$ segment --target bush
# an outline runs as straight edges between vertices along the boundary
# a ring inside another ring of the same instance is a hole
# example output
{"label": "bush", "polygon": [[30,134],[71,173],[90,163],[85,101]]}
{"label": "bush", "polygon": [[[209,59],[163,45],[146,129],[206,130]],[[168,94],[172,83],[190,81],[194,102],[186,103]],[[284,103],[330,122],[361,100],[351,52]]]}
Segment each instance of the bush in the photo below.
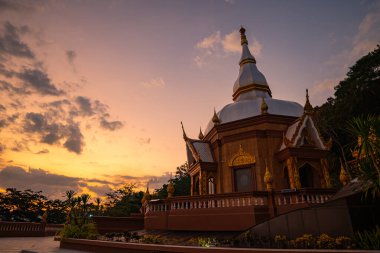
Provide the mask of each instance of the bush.
{"label": "bush", "polygon": [[376,226],[374,230],[369,231],[357,232],[355,236],[355,238],[357,245],[360,249],[373,250],[379,250],[380,248],[380,226]]}
{"label": "bush", "polygon": [[336,247],[336,240],[328,235],[324,233],[318,237],[316,242],[319,249],[335,249]]}
{"label": "bush", "polygon": [[154,235],[144,235],[141,239],[142,243],[151,244],[162,244],[163,242],[161,238],[158,237],[160,236]]}
{"label": "bush", "polygon": [[85,239],[89,239],[93,240],[97,239],[98,233],[96,227],[94,223],[86,223],[88,224],[83,224],[82,226],[71,224],[66,224],[63,229],[60,233],[61,238],[66,238]]}
{"label": "bush", "polygon": [[215,247],[217,243],[216,238],[210,238],[206,237],[208,238],[199,237],[198,240],[198,245],[202,247]]}

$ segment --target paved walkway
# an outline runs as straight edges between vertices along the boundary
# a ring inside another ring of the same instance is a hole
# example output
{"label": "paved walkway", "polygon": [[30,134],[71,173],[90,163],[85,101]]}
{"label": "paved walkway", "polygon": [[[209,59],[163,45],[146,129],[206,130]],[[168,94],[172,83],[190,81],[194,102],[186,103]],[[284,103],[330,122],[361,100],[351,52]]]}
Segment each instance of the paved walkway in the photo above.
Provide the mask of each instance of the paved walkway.
{"label": "paved walkway", "polygon": [[0,252],[3,253],[16,253],[14,252],[21,253],[84,253],[84,251],[80,251],[64,249],[59,249],[59,241],[54,241],[54,237],[12,237],[4,238],[0,237]]}

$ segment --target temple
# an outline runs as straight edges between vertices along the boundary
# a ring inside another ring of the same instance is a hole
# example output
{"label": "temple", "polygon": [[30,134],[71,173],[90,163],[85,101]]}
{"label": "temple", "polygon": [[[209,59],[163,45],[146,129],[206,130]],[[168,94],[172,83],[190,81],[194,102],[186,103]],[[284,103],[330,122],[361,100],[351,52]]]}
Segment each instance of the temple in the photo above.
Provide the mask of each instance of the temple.
{"label": "temple", "polygon": [[239,64],[240,68],[237,79],[233,85],[232,98],[233,102],[214,112],[204,132],[200,131],[198,138],[189,138],[182,124],[182,127],[191,179],[191,196],[183,197],[170,197],[164,200],[151,200],[144,203],[145,229],[211,231],[237,231],[246,229],[283,213],[326,201],[335,191],[331,187],[328,163],[326,158],[332,141],[324,142],[313,120],[313,108],[310,102],[307,89],[304,107],[295,102],[275,99],[263,73],[259,71],[255,57],[250,53],[244,27],[240,28],[242,52]]}

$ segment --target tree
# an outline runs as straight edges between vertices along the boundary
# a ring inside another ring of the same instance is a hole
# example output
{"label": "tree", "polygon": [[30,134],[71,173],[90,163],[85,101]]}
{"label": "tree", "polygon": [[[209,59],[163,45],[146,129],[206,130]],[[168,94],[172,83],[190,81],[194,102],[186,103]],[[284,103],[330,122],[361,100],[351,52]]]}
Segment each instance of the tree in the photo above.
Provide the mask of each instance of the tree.
{"label": "tree", "polygon": [[[188,171],[189,167],[187,162],[185,162],[185,163],[176,168],[176,173],[174,178],[173,179],[169,179],[168,183],[171,181],[173,184],[175,190],[174,192],[174,196],[186,196],[190,195],[191,179]],[[168,184],[164,184],[161,188],[155,190],[155,197],[162,199],[163,198],[167,198],[168,194],[167,192],[167,188]]]}
{"label": "tree", "polygon": [[346,131],[348,123],[352,118],[357,117],[371,115],[380,115],[380,46],[378,45],[374,50],[361,58],[350,68],[346,78],[340,82],[335,88],[334,97],[327,98],[327,102],[315,108],[315,118],[322,135],[327,139],[331,137],[333,141],[332,151],[329,159],[333,166],[333,170],[332,174],[338,174],[339,170],[339,157],[343,158],[344,165],[347,169],[347,160],[353,159],[350,155],[349,144],[356,140],[357,137]]}
{"label": "tree", "polygon": [[5,192],[0,194],[0,213],[1,219],[5,220],[14,221],[28,221],[37,222],[41,221],[42,216],[46,207],[47,198],[43,195],[42,195],[41,191],[35,192],[29,189],[28,190],[20,191],[14,188],[7,188]]}
{"label": "tree", "polygon": [[107,198],[105,205],[107,208],[105,212],[106,215],[119,217],[128,216],[132,213],[139,213],[141,206],[141,200],[144,194],[142,191],[136,192],[133,190],[137,187],[133,184],[126,184],[121,188],[106,194]]}
{"label": "tree", "polygon": [[359,178],[365,182],[369,182],[365,186],[365,190],[367,194],[370,193],[373,197],[380,196],[380,125],[380,116],[370,116],[364,117],[355,117],[349,122],[348,131],[352,135],[358,137],[358,142],[351,145],[356,153],[356,161],[353,168],[354,172]]}

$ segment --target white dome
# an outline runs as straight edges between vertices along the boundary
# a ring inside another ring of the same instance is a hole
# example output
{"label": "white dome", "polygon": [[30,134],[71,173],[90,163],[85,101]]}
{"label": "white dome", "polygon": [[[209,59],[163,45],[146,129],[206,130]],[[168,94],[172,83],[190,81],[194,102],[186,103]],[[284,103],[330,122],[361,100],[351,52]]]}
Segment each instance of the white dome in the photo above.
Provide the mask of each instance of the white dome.
{"label": "white dome", "polygon": [[[220,124],[231,122],[256,116],[261,115],[261,109],[262,99],[263,98],[259,97],[249,99],[231,103],[223,107],[217,114],[220,120]],[[301,105],[295,102],[288,101],[269,98],[268,97],[264,99],[268,107],[268,114],[298,117],[302,116],[304,109]],[[205,131],[205,135],[215,126],[211,119],[207,126]]]}

